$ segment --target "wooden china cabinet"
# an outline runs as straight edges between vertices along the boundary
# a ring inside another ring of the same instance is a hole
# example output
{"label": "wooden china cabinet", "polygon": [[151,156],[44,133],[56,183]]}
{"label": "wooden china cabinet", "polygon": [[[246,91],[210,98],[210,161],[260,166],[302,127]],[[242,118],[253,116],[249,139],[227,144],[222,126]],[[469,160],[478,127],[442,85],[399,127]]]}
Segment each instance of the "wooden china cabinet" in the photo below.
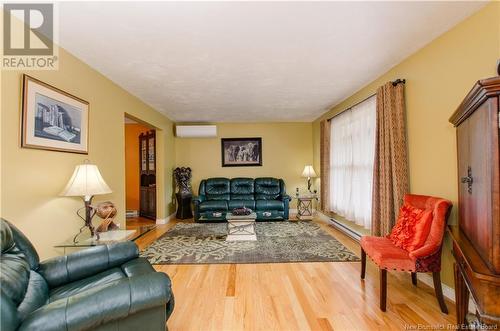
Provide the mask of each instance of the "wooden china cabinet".
{"label": "wooden china cabinet", "polygon": [[140,165],[140,209],[139,214],[140,216],[156,220],[156,142],[155,131],[152,130],[145,133],[141,133],[139,137],[139,149],[140,157],[139,155]]}
{"label": "wooden china cabinet", "polygon": [[478,81],[449,120],[456,127],[457,139],[459,202],[458,200],[458,225],[448,227],[453,239],[453,254],[455,258],[455,287],[457,318],[457,324],[463,327],[467,324],[466,317],[468,310],[469,292],[477,308],[476,315],[479,322],[498,328],[500,321],[500,205],[499,164],[499,123],[500,76]]}

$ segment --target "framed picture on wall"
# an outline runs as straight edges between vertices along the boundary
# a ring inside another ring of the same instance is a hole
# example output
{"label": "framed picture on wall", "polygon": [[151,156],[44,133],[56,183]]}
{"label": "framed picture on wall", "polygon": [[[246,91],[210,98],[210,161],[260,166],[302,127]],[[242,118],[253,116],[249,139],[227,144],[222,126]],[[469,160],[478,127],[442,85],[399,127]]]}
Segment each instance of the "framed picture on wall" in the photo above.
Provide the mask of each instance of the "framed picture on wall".
{"label": "framed picture on wall", "polygon": [[222,138],[221,141],[222,167],[246,166],[262,166],[262,138]]}
{"label": "framed picture on wall", "polygon": [[89,103],[88,102],[27,75],[23,75],[22,116],[21,139],[22,147],[75,153],[88,154]]}

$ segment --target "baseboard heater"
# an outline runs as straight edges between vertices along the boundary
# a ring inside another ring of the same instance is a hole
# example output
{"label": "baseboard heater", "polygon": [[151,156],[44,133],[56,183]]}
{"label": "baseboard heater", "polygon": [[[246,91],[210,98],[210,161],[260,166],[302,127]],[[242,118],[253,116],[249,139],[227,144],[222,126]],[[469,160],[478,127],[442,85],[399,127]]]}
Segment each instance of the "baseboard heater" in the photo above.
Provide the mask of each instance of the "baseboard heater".
{"label": "baseboard heater", "polygon": [[139,214],[137,210],[126,210],[126,218],[134,218],[139,216]]}
{"label": "baseboard heater", "polygon": [[332,218],[330,218],[330,221],[333,227],[347,235],[349,237],[357,241],[358,242],[360,241],[361,235],[340,222]]}

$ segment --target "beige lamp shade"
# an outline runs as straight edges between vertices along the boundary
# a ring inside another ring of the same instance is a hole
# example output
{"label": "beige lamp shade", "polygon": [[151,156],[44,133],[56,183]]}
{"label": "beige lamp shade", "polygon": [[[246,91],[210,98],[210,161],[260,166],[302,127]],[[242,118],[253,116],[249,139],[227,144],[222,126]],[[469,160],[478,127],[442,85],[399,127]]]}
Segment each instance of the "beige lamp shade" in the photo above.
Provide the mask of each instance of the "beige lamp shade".
{"label": "beige lamp shade", "polygon": [[311,178],[317,177],[317,176],[312,166],[313,165],[306,165],[303,171],[302,176],[302,177]]}
{"label": "beige lamp shade", "polygon": [[63,196],[81,196],[85,197],[85,200],[89,200],[92,196],[96,195],[112,193],[112,191],[102,177],[96,165],[85,163],[86,164],[77,165],[72,176],[61,194]]}

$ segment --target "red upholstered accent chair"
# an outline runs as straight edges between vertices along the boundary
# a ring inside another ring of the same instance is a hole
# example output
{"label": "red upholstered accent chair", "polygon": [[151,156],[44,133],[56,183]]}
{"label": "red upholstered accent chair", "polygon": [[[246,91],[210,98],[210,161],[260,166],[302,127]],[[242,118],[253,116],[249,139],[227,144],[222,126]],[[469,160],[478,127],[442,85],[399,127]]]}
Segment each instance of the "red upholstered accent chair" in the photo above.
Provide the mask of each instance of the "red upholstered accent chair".
{"label": "red upholstered accent chair", "polygon": [[360,241],[362,262],[361,273],[361,279],[365,279],[366,261],[367,254],[380,269],[380,309],[386,312],[387,280],[387,270],[406,271],[411,272],[413,286],[417,284],[416,272],[432,273],[436,296],[442,312],[447,314],[448,312],[443,296],[440,277],[441,263],[441,253],[446,224],[451,209],[452,203],[447,200],[430,196],[414,195],[407,194],[404,199],[405,204],[408,204],[416,208],[432,211],[432,221],[429,234],[423,246],[411,252],[395,246],[391,240],[387,237],[363,236]]}

